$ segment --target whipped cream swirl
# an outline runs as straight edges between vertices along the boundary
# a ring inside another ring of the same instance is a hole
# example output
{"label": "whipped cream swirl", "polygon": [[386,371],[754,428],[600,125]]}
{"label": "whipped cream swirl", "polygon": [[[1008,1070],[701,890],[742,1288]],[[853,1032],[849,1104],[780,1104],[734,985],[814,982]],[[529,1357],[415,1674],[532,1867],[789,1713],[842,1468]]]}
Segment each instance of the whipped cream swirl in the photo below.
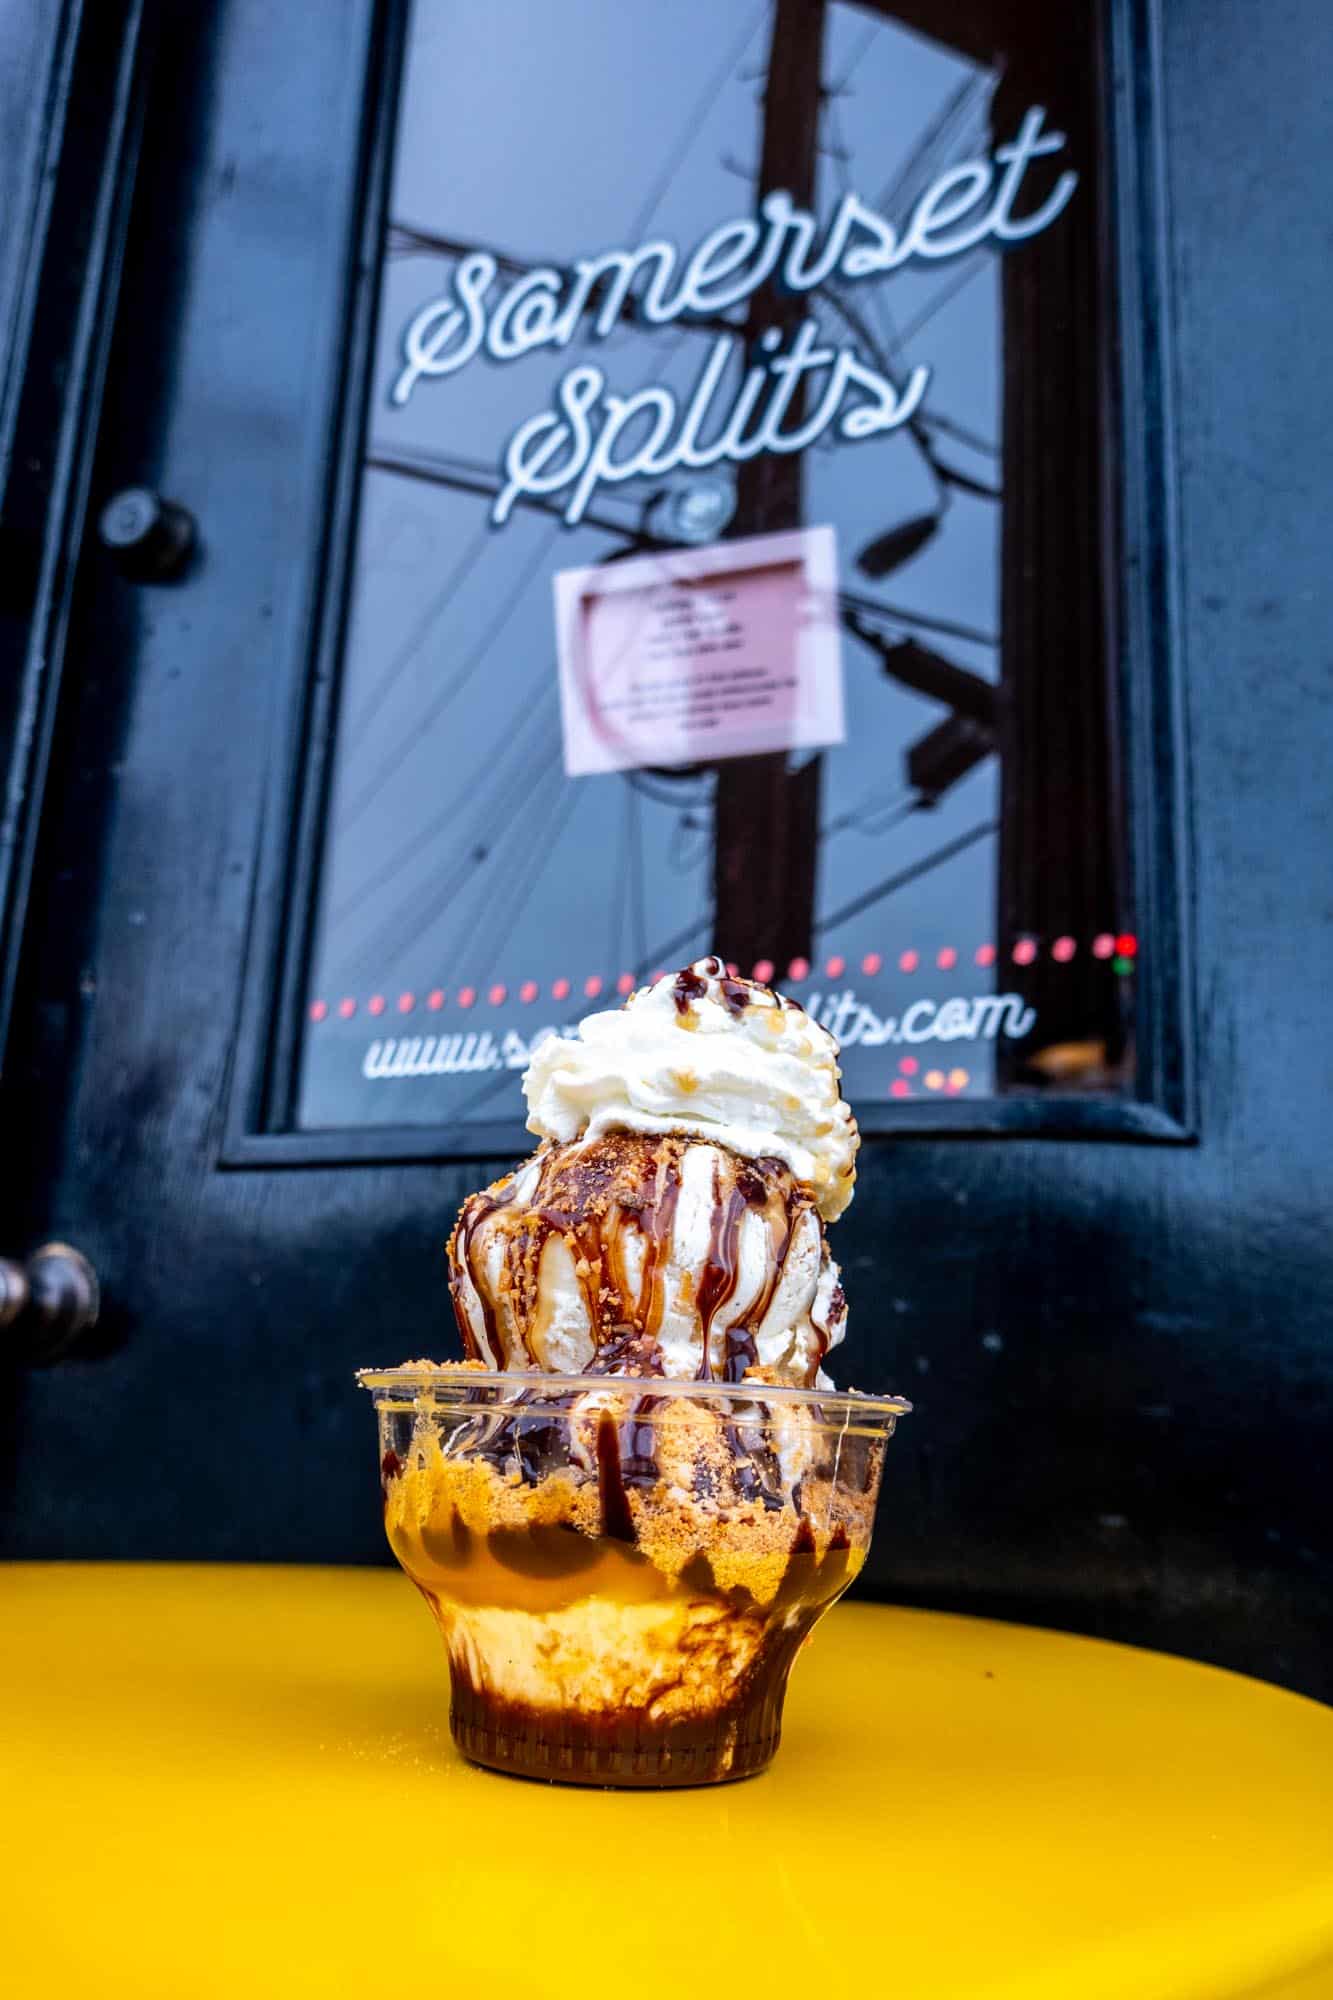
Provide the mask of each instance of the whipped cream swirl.
{"label": "whipped cream swirl", "polygon": [[633,993],[621,1008],[585,1017],[575,1037],[551,1037],[536,1049],[524,1079],[529,1131],[561,1143],[616,1131],[694,1135],[750,1159],[777,1158],[813,1196],[824,1221],[836,1220],[852,1199],[859,1134],[849,1105],[841,1098],[837,1043],[795,1003],[756,983],[729,976],[720,960],[712,956]]}

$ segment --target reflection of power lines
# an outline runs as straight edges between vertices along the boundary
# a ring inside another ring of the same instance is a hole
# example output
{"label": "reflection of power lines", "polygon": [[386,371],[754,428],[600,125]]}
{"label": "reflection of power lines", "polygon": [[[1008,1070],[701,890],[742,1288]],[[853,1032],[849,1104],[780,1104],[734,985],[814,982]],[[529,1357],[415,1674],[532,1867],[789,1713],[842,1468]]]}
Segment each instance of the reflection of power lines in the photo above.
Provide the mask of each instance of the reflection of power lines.
{"label": "reflection of power lines", "polygon": [[[991,253],[987,251],[964,260],[939,291],[918,313],[901,328],[900,337],[905,347],[955,297],[983,271],[989,267],[992,261]],[[977,449],[995,457],[1000,455],[998,446],[975,438],[972,434],[964,433],[961,440],[970,443]]]}
{"label": "reflection of power lines", "polygon": [[[506,578],[504,599],[495,617],[460,666],[382,759],[337,817],[339,833],[375,803],[444,710],[480,668],[554,546],[563,526],[558,517],[517,578]],[[629,236],[637,238],[648,226],[695,140],[700,126],[734,76],[736,68],[767,14],[768,0],[763,1],[731,44],[691,108],[658,176],[629,225]],[[494,545],[495,537],[485,522],[363,703],[361,714],[368,717],[395,685],[438,624],[459,585]],[[366,457],[368,467],[460,491],[494,497],[499,476],[451,455],[378,447]],[[387,244],[389,256],[418,251],[458,257],[483,246],[406,223],[389,223]],[[654,546],[652,538],[611,518],[600,517],[588,523],[635,545]],[[420,831],[380,869],[388,874],[422,844]],[[501,269],[514,277],[534,267],[517,258],[493,252]],[[671,329],[672,353],[691,329],[687,322]],[[645,387],[665,365],[659,352],[644,378]],[[560,512],[534,496],[524,496],[541,511]]]}
{"label": "reflection of power lines", "polygon": [[[479,980],[483,982],[501,967],[501,956],[544,871],[532,863],[532,849],[520,847],[518,863],[512,866],[507,880],[502,881],[499,895],[493,898],[488,884],[479,893],[477,916],[474,934],[486,936],[488,949],[480,967]],[[533,817],[543,858],[552,856],[577,806],[585,795],[579,787],[566,784],[558,760],[551,769],[557,784],[544,790],[543,801],[550,799],[552,811],[544,809]]]}
{"label": "reflection of power lines", "polygon": [[521,880],[535,878],[534,858],[547,850],[545,825],[559,801],[563,778],[559,760],[545,750],[516,781],[511,773],[481,817],[486,833],[456,858],[452,866],[402,898],[350,956],[352,967],[365,979],[379,979],[419,942],[474,885],[480,885],[476,917],[486,916],[488,897],[494,893],[482,874],[494,871],[503,883],[502,864],[507,864]]}
{"label": "reflection of power lines", "polygon": [[[769,13],[769,0],[763,0],[725,52],[684,121],[674,147],[667,154],[660,172],[629,226],[628,235],[636,239],[648,225],[697,140],[700,125],[711,112],[728,84],[735,80],[736,68]],[[411,225],[391,222],[388,231],[389,255],[423,251],[459,258],[484,246],[436,232],[428,232]],[[500,269],[508,275],[521,276],[542,265],[546,260],[525,260],[491,250]],[[632,300],[627,299],[621,315],[633,319],[635,309]],[[695,328],[709,324],[700,318],[693,318]],[[731,322],[719,321],[720,325],[730,328]]]}
{"label": "reflection of power lines", "polygon": [[[416,939],[422,921],[434,922],[469,887],[479,869],[494,859],[494,844],[486,840],[472,848],[423,904],[417,890],[411,890],[373,933],[356,962],[377,971],[381,961],[396,962],[398,954]],[[507,831],[528,808],[533,788],[555,777],[556,830],[544,829],[540,850],[547,859],[571,809],[575,793],[571,788],[559,799],[563,778],[559,758],[545,738],[514,777],[510,771],[513,749],[524,733],[524,723],[508,746],[509,757],[482,818],[487,826],[496,825]],[[476,774],[463,795],[455,795],[433,819],[428,830],[418,830],[405,846],[389,857],[336,914],[335,921],[344,923],[383,883],[396,875],[405,858],[416,855],[478,793]],[[644,927],[642,869],[637,797],[626,790],[632,816],[626,856],[637,877],[627,888],[633,933],[640,938]],[[527,720],[546,717],[555,703],[556,682],[553,674]],[[541,864],[522,866],[520,872],[531,888],[542,871]],[[488,905],[484,910],[494,952],[498,915]],[[507,883],[501,889],[502,904],[509,891]],[[492,766],[485,767],[486,776],[493,776]],[[477,911],[479,929],[483,909]]]}
{"label": "reflection of power lines", "polygon": [[839,594],[839,604],[844,610],[850,607],[870,620],[887,621],[893,625],[923,630],[993,649],[999,646],[998,636],[958,622],[865,596],[843,589]]}
{"label": "reflection of power lines", "polygon": [[916,141],[895,175],[883,184],[876,203],[882,212],[896,212],[932,181],[955,153],[989,137],[990,99],[996,82],[992,71],[977,67],[963,79]]}
{"label": "reflection of power lines", "polygon": [[[555,689],[549,686],[542,698],[530,706],[497,764],[495,760],[478,761],[466,783],[450,792],[440,810],[406,842],[391,853],[340,902],[331,909],[330,922],[335,928],[348,922],[367,901],[388,885],[422,850],[438,839],[465,808],[472,804],[488,785],[494,785],[504,767],[504,755],[512,755],[539,725],[548,725],[555,698]],[[519,793],[526,789],[526,777],[537,760],[542,768],[550,762],[550,751],[544,737],[538,760],[527,755],[518,784]]]}
{"label": "reflection of power lines", "polygon": [[[493,499],[505,484],[499,471],[483,462],[436,450],[377,447],[366,455],[366,467],[464,493]],[[653,537],[590,509],[583,514],[580,525],[629,538],[645,547],[666,546]],[[527,492],[516,496],[515,507],[563,518],[566,502]],[[603,502],[627,504],[642,512],[641,498],[612,490],[603,495]],[[487,541],[494,539],[495,532],[488,519],[480,532]]]}
{"label": "reflection of power lines", "polygon": [[[878,199],[881,209],[894,214],[908,208],[958,150],[969,152],[989,146],[995,75],[989,68],[975,69],[946,100],[936,118],[919,137],[895,177],[885,184]],[[902,328],[896,327],[886,289],[879,284],[871,289],[872,306],[884,327],[886,346],[904,371],[909,366],[908,344],[979,274],[993,265],[993,254],[984,247],[964,256],[960,268],[951,273],[938,292]],[[932,471],[947,489],[966,491],[979,498],[999,499],[999,492],[987,482],[973,479],[937,455],[933,440],[943,436],[995,461],[1001,457],[1000,447],[931,405],[918,413],[919,428],[931,439],[930,458]],[[846,163],[852,156],[844,138],[837,101],[829,105],[830,126],[837,143],[834,152],[845,190],[851,183]]]}
{"label": "reflection of power lines", "polygon": [[[485,552],[485,545],[489,535],[489,525],[484,521],[481,528],[468,542],[437,593],[415,623],[409,636],[396,650],[383,673],[379,676],[356,714],[348,722],[349,741],[358,741],[392,691],[428,636],[440,611]],[[372,468],[377,468],[377,462],[373,457],[365,462]]]}
{"label": "reflection of power lines", "polygon": [[494,643],[519,608],[524,590],[547,561],[550,543],[544,538],[530,555],[516,578],[509,581],[503,602],[457,670],[448,679],[419,715],[414,715],[410,730],[404,732],[338,814],[338,829],[345,832],[378,798],[426,733],[487,658]]}
{"label": "reflection of power lines", "polygon": [[955,857],[982,839],[998,831],[998,821],[988,820],[979,823],[916,862],[902,868],[840,907],[820,916],[813,927],[817,935],[823,934],[894,894]]}
{"label": "reflection of power lines", "polygon": [[624,787],[623,859],[611,904],[610,929],[607,957],[608,966],[621,966],[628,957],[632,962],[646,950],[646,913],[641,816],[641,795],[634,785],[626,783]]}
{"label": "reflection of power lines", "polygon": [[[998,821],[986,820],[975,825],[914,862],[896,871],[840,907],[816,918],[812,928],[816,935],[821,935],[922,878],[998,830]],[[670,965],[679,953],[692,950],[701,942],[709,928],[711,919],[705,916],[676,932],[638,960],[634,968],[636,977],[643,977],[651,970]]]}
{"label": "reflection of power lines", "polygon": [[899,785],[896,791],[885,797],[884,787],[879,787],[857,804],[824,823],[819,829],[821,842],[825,842],[848,830],[877,837],[890,830],[921,807],[922,800],[918,791]]}
{"label": "reflection of power lines", "polygon": [[[928,402],[910,421],[906,429],[921,454],[937,492],[936,510],[878,538],[879,568],[862,558],[867,574],[882,574],[914,555],[938,532],[955,489],[977,498],[999,500],[1000,489],[966,475],[938,454],[936,436],[951,436],[958,442],[996,457],[995,449]],[[934,175],[942,148],[953,148],[963,132],[975,126],[978,97],[983,115],[977,138],[984,134],[991,79],[973,73],[946,103],[939,116],[914,147],[897,176],[880,194],[880,211],[897,214],[917,198]],[[886,376],[900,388],[909,370],[908,334],[896,328],[884,283],[869,287],[870,311],[876,313],[884,332],[880,340],[851,296],[849,286],[835,281],[823,288],[829,305],[840,315]],[[843,195],[852,191],[849,163],[853,155],[845,139],[837,99],[839,91],[829,92],[826,113],[832,144],[825,149],[834,162]],[[911,330],[916,333],[947,300],[942,293],[917,315]],[[985,256],[971,260],[968,278],[985,266]]]}

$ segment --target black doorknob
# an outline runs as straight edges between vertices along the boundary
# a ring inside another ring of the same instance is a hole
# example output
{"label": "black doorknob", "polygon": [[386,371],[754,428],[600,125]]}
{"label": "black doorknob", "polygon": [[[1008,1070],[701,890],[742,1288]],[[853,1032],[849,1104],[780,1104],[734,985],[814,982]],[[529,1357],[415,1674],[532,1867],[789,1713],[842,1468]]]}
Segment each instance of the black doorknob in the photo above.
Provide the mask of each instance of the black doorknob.
{"label": "black doorknob", "polygon": [[62,1243],[50,1243],[37,1250],[24,1265],[9,1259],[0,1259],[0,1340],[19,1359],[35,1364],[58,1359],[96,1324],[100,1305],[100,1289],[94,1268],[80,1252]]}
{"label": "black doorknob", "polygon": [[196,545],[195,520],[185,508],[144,488],[129,488],[115,495],[103,508],[97,529],[102,546],[110,552],[123,574],[138,582],[164,582],[182,574]]}

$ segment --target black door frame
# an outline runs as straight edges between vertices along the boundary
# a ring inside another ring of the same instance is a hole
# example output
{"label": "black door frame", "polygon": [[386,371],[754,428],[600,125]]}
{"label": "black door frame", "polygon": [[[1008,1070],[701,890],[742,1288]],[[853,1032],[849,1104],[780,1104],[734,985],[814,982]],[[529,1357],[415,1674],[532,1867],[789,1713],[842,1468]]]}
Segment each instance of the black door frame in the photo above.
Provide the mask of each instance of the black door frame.
{"label": "black door frame", "polygon": [[153,46],[146,0],[65,0],[55,9],[39,0],[14,0],[10,36],[26,57],[0,75],[0,136],[24,134],[5,161],[13,198],[7,221],[14,253],[0,277],[0,728],[5,788],[0,837],[0,1072],[7,1047],[66,652],[66,637],[87,517],[105,374],[114,334],[122,255],[130,218]]}

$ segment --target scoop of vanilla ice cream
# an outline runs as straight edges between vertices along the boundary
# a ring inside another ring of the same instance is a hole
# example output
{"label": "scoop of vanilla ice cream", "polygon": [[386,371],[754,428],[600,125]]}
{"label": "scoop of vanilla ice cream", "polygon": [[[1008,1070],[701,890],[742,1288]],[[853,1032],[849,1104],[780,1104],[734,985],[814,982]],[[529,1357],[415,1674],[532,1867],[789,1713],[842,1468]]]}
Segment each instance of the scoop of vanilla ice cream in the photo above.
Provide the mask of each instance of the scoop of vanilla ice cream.
{"label": "scoop of vanilla ice cream", "polygon": [[613,1134],[545,1147],[519,1170],[466,1202],[449,1247],[455,1309],[469,1354],[492,1367],[571,1375],[600,1370],[738,1381],[749,1368],[763,1368],[775,1379],[807,1387],[819,1382],[821,1361],[845,1334],[846,1304],[813,1200],[775,1156],[753,1164],[713,1144],[676,1135]]}
{"label": "scoop of vanilla ice cream", "polygon": [[810,1191],[825,1221],[837,1219],[852,1198],[859,1134],[849,1105],[841,1098],[837,1043],[795,1003],[754,982],[731,977],[719,959],[710,957],[634,993],[620,1009],[589,1015],[574,1036],[550,1037],[534,1052],[524,1082],[530,1131],[560,1143],[617,1131],[697,1136],[745,1158],[782,1160],[800,1185]]}

